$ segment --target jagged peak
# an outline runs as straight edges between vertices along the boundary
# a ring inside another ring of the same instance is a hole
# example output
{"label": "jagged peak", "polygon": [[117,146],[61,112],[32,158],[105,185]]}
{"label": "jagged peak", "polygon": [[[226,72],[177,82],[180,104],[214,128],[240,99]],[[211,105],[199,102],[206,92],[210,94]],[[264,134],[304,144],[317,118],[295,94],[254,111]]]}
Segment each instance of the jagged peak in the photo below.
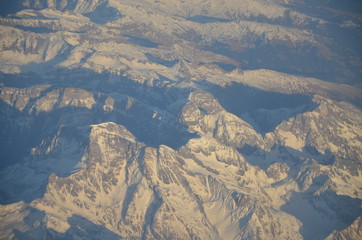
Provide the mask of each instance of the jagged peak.
{"label": "jagged peak", "polygon": [[121,137],[127,140],[132,142],[136,142],[136,137],[125,127],[121,125],[117,124],[113,122],[104,122],[106,123],[94,124],[96,125],[91,125],[92,129],[91,130],[91,135],[96,134],[94,135],[101,134],[103,132],[107,134],[116,135]]}

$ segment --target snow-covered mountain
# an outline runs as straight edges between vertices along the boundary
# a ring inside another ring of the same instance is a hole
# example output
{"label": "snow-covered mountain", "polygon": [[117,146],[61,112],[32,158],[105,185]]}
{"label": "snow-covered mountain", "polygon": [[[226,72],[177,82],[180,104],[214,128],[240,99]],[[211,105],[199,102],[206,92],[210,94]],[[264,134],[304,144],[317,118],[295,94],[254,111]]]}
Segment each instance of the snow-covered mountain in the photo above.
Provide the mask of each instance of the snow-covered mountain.
{"label": "snow-covered mountain", "polygon": [[361,6],[354,1],[230,0],[165,1],[159,0],[133,1],[33,0],[5,1],[1,2],[0,35],[0,239],[329,239],[361,239],[362,170],[361,53]]}

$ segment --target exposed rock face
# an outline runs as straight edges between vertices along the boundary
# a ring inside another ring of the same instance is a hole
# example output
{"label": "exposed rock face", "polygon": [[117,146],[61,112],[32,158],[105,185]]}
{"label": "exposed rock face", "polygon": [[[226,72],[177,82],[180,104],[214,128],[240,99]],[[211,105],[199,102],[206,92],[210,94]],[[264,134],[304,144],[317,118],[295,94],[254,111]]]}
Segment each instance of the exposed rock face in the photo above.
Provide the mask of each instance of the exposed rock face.
{"label": "exposed rock face", "polygon": [[109,96],[105,101],[105,103],[103,107],[103,110],[108,112],[112,112],[114,108],[115,100],[113,98]]}
{"label": "exposed rock face", "polygon": [[68,0],[17,0],[6,8],[0,8],[0,105],[0,239],[7,239],[301,239],[361,239],[362,169],[362,123],[360,78],[361,66],[359,47],[355,44],[361,37],[359,12],[343,3],[326,2],[269,0],[165,1],[105,0],[100,1]]}
{"label": "exposed rock face", "polygon": [[[334,164],[340,168],[345,168],[354,175],[359,175],[362,166],[361,163],[362,149],[361,142],[362,131],[361,110],[350,104],[343,102],[338,103],[328,99],[315,97],[319,104],[318,108],[311,112],[301,114],[279,125],[276,130],[276,134],[282,143],[282,145],[288,146],[297,150],[302,151],[306,146],[314,148],[317,151],[316,154],[325,154],[325,162],[332,161],[333,155],[336,161]],[[330,159],[327,158],[329,154]]]}
{"label": "exposed rock face", "polygon": [[31,99],[38,98],[41,94],[48,86],[40,86],[42,87],[37,87],[26,89],[9,88],[5,88],[1,89],[1,100],[2,100],[9,105],[14,107],[20,111],[23,111],[28,104]]}
{"label": "exposed rock face", "polygon": [[188,102],[182,111],[181,120],[185,125],[189,126],[189,131],[196,132],[201,135],[206,135],[214,138],[225,144],[232,145],[236,147],[242,147],[244,144],[264,146],[263,138],[247,123],[234,115],[227,112],[213,96],[208,93],[201,91],[197,91],[190,94]]}
{"label": "exposed rock face", "polygon": [[[50,215],[41,221],[46,227],[65,234],[71,226],[67,220],[74,214],[82,216],[126,238],[139,238],[144,237],[148,239],[168,238],[183,239],[197,236],[203,239],[242,238],[257,236],[261,239],[266,236],[277,239],[293,236],[297,239],[301,237],[298,232],[299,223],[296,219],[288,223],[282,221],[284,213],[265,205],[265,201],[269,202],[266,191],[262,191],[260,197],[253,196],[252,192],[259,193],[257,186],[268,185],[269,180],[266,174],[247,163],[243,157],[235,150],[210,139],[192,140],[179,152],[164,146],[155,149],[136,142],[135,137],[122,126],[110,122],[92,126],[89,137],[86,165],[82,170],[66,178],[61,178],[51,174],[49,180],[44,198],[31,202],[32,206]],[[245,221],[246,225],[240,228],[240,221]],[[249,188],[247,195],[243,194],[245,188]]]}

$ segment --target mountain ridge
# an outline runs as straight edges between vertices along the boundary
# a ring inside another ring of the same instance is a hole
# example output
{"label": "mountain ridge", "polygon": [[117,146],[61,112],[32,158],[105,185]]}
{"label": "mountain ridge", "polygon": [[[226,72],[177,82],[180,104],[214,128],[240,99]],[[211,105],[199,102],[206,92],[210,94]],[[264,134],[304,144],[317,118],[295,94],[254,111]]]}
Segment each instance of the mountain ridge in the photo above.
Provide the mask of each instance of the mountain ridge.
{"label": "mountain ridge", "polygon": [[0,239],[312,239],[358,239],[361,234],[362,172],[361,71],[359,45],[361,17],[341,2],[342,13],[332,2],[319,1],[312,4],[305,0],[232,1],[218,0],[180,1],[54,1],[30,1],[16,0],[1,10],[0,33],[0,159]]}

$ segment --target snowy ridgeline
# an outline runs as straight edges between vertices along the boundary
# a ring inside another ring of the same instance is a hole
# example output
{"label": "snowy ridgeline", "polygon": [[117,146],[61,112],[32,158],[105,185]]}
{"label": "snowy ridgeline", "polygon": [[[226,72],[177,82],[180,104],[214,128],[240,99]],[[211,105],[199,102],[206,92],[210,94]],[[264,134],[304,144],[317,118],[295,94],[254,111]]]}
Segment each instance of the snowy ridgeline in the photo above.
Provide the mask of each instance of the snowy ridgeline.
{"label": "snowy ridgeline", "polygon": [[[346,5],[331,2],[319,7],[309,1],[245,1],[229,0],[207,1],[20,1],[1,9],[0,30],[0,82],[0,125],[0,160],[0,239],[278,239],[361,239],[362,134],[361,91],[357,84],[360,79],[360,60],[354,41],[359,38],[359,17]],[[330,9],[344,9],[337,12]]]}

